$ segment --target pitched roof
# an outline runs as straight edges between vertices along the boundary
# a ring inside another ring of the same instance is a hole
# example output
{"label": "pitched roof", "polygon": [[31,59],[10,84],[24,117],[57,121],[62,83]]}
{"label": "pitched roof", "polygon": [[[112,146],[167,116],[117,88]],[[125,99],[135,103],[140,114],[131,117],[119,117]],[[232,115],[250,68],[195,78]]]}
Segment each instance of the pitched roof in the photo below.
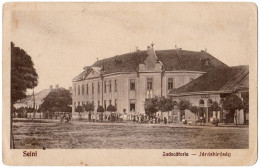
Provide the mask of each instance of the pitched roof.
{"label": "pitched roof", "polygon": [[[191,71],[201,71],[206,72],[216,67],[229,67],[217,59],[213,57],[213,56],[206,52],[199,52],[183,50],[175,49],[173,50],[156,50],[155,53],[164,66],[165,71],[178,71],[182,70]],[[144,51],[138,51],[131,53],[129,53],[108,58],[101,60],[96,61],[91,67],[102,67],[105,74],[108,74],[118,72],[134,72],[138,70],[139,64],[143,63],[148,55],[146,50]],[[72,80],[75,81],[82,80],[87,73],[87,71],[84,71],[77,76]],[[205,60],[208,61],[208,64],[205,64]]]}
{"label": "pitched roof", "polygon": [[213,69],[207,73],[203,75],[183,86],[170,92],[171,95],[185,93],[197,92],[212,91],[219,91],[223,92],[228,91],[232,91],[239,87],[247,87],[248,89],[249,75],[249,67],[247,66],[235,66],[233,67],[220,67]]}

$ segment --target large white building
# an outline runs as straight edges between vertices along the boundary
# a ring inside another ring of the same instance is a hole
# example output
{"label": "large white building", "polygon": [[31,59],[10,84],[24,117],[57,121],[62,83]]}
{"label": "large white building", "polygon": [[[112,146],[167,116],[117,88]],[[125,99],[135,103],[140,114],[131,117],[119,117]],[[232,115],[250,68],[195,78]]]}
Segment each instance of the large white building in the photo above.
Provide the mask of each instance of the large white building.
{"label": "large white building", "polygon": [[101,60],[96,61],[93,65],[84,67],[84,71],[73,79],[73,116],[78,116],[75,112],[75,108],[79,105],[83,105],[86,101],[94,102],[95,106],[95,112],[99,105],[104,107],[106,109],[109,104],[111,104],[117,107],[117,112],[123,113],[124,111],[129,114],[133,113],[145,113],[144,104],[145,99],[155,96],[167,96],[170,90],[178,88],[197,78],[210,70],[217,67],[228,67],[226,65],[205,51],[198,52],[179,49],[165,50],[161,50],[155,51],[153,47],[148,46],[146,51],[140,51],[124,54]]}

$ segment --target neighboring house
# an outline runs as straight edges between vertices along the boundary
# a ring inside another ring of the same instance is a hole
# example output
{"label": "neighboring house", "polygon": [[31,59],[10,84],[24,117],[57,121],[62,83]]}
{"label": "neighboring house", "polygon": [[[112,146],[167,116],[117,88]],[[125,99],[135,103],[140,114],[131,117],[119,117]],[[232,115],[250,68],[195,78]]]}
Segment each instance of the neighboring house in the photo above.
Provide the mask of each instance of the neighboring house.
{"label": "neighboring house", "polygon": [[[52,84],[49,89],[45,89],[39,92],[40,93],[35,93],[34,96],[32,95],[27,98],[21,100],[14,104],[14,107],[18,109],[18,108],[23,107],[29,107],[27,108],[31,107],[32,109],[34,106],[36,110],[38,110],[40,106],[44,101],[44,98],[48,96],[51,91],[54,90]],[[59,87],[57,84],[55,89],[58,89]]]}
{"label": "neighboring house", "polygon": [[[249,96],[249,66],[235,66],[233,67],[226,67],[216,68],[203,75],[187,84],[177,89],[171,91],[169,95],[171,97],[177,101],[181,98],[188,99],[192,104],[192,105],[201,107],[205,108],[206,114],[206,122],[210,122],[213,118],[217,118],[222,119],[223,109],[217,113],[213,112],[210,107],[213,102],[214,101],[218,102],[221,107],[226,96],[233,93],[239,96],[243,100],[244,96]],[[237,118],[238,124],[243,124],[248,121],[248,115],[249,115],[248,111],[241,110],[237,112]],[[194,115],[189,112],[187,109],[185,114],[186,120],[189,116],[193,120],[195,120]],[[181,119],[180,113],[177,114],[180,121],[180,117]]]}
{"label": "neighboring house", "polygon": [[14,107],[17,109],[23,107],[27,107],[27,102],[30,98],[31,100],[31,95],[30,95],[25,98],[18,101],[14,104]]}
{"label": "neighboring house", "polygon": [[144,104],[145,99],[156,96],[167,96],[170,90],[180,87],[199,77],[212,69],[219,67],[229,67],[215,58],[205,51],[198,52],[179,49],[165,50],[161,50],[155,51],[153,47],[148,46],[146,51],[141,51],[137,50],[136,52],[124,54],[101,60],[96,61],[93,65],[84,67],[84,71],[73,79],[73,117],[78,115],[74,113],[76,107],[79,105],[83,105],[86,101],[94,102],[95,107],[95,111],[99,105],[103,106],[105,110],[111,104],[117,107],[117,112],[123,113],[124,110],[127,114],[141,113],[145,113]]}

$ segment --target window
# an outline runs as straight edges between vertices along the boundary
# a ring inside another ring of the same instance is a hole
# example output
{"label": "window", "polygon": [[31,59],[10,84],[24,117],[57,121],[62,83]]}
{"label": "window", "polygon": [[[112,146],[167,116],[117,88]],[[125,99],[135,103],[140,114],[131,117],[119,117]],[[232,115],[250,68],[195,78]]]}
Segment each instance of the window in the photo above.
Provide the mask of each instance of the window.
{"label": "window", "polygon": [[168,78],[168,90],[173,89],[173,78]]}
{"label": "window", "polygon": [[100,93],[100,82],[98,82],[98,93]]}
{"label": "window", "polygon": [[109,81],[109,91],[110,93],[112,89],[111,85],[112,87],[111,82],[112,81]]}
{"label": "window", "polygon": [[100,101],[98,101],[98,108],[100,105]]}
{"label": "window", "polygon": [[78,106],[80,106],[80,102],[78,102]]}
{"label": "window", "polygon": [[107,108],[106,104],[106,100],[104,100],[104,108],[105,112]]}
{"label": "window", "polygon": [[117,80],[115,80],[115,92],[117,92]]}
{"label": "window", "polygon": [[82,105],[83,107],[85,103],[82,101]]}
{"label": "window", "polygon": [[152,90],[152,78],[147,78],[147,90]]}
{"label": "window", "polygon": [[135,80],[134,79],[130,79],[130,90],[135,90]]}
{"label": "window", "polygon": [[106,94],[106,81],[104,81],[104,91]]}
{"label": "window", "polygon": [[92,83],[92,94],[94,94],[94,83]]}
{"label": "window", "polygon": [[112,103],[111,99],[110,101],[109,99],[109,105],[113,104]]}
{"label": "window", "polygon": [[76,97],[76,86],[74,84],[74,94]]}
{"label": "window", "polygon": [[117,99],[115,99],[115,106],[117,109]]}
{"label": "window", "polygon": [[200,107],[201,106],[204,106],[204,100],[202,98],[199,102]]}
{"label": "window", "polygon": [[85,89],[85,85],[82,85],[82,95],[84,95]]}
{"label": "window", "polygon": [[136,100],[132,99],[130,101],[130,110],[131,112],[135,112],[135,101]]}
{"label": "window", "polygon": [[88,89],[89,91],[88,87],[88,83],[86,86],[86,93],[88,96]]}
{"label": "window", "polygon": [[80,85],[78,85],[78,95],[80,95]]}
{"label": "window", "polygon": [[74,111],[76,108],[76,102],[74,102]]}

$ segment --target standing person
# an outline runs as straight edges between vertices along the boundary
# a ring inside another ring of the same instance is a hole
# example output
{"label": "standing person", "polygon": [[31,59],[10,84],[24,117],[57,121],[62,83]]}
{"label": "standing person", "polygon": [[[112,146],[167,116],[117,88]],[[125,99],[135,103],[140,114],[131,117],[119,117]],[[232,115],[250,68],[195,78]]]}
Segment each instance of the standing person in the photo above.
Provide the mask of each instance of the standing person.
{"label": "standing person", "polygon": [[66,122],[67,124],[69,121],[69,114],[67,112],[65,116]]}

